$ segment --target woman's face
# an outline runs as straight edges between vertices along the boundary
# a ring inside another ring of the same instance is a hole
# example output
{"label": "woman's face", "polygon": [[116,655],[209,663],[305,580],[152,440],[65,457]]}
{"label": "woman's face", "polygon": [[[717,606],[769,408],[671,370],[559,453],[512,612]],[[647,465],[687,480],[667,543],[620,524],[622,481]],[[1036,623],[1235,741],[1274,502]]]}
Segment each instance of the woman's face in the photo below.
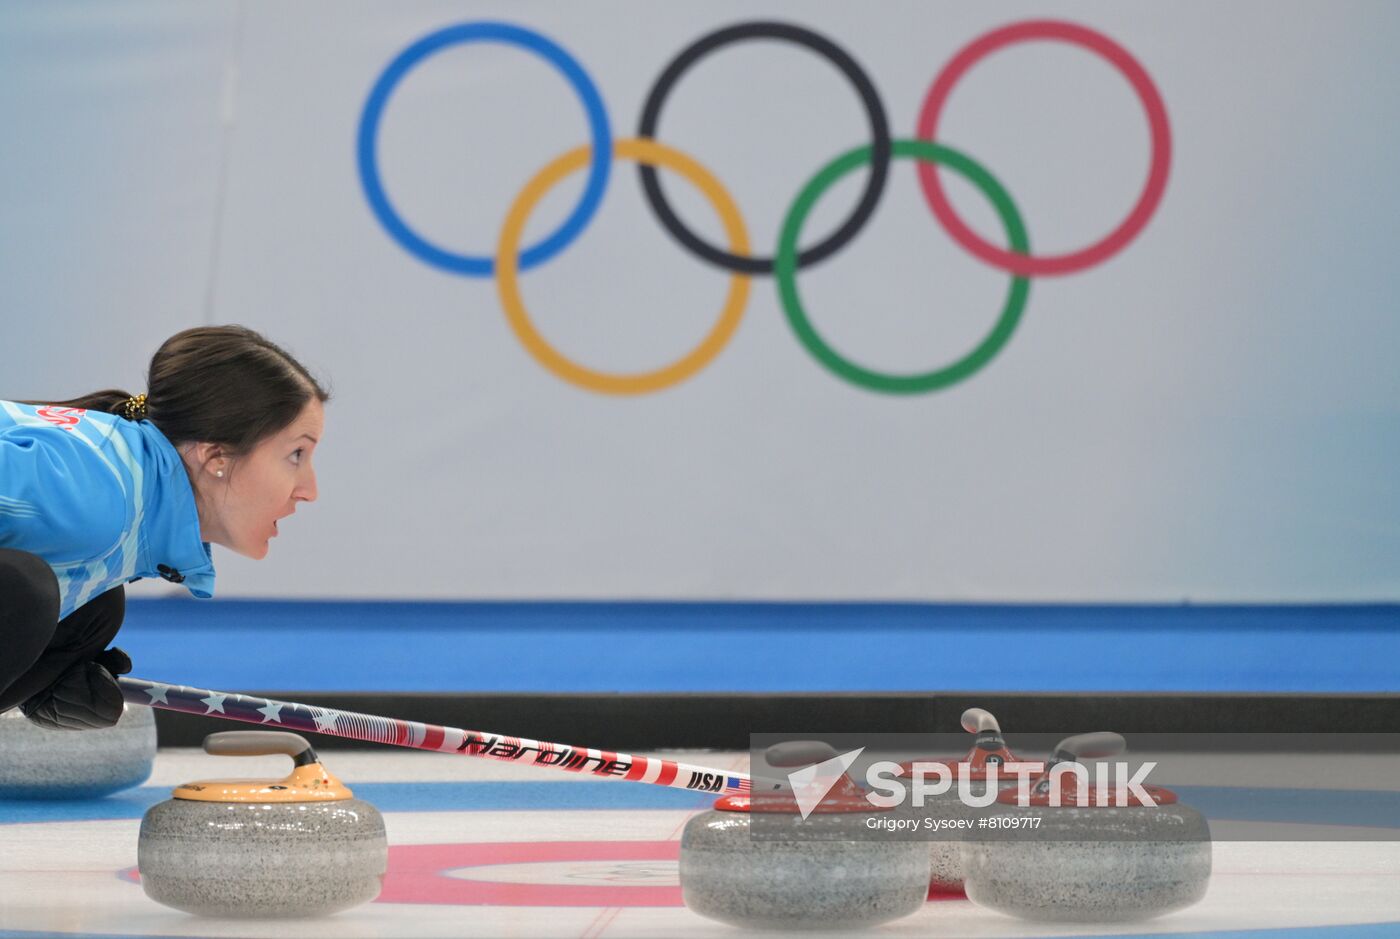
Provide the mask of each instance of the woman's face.
{"label": "woman's face", "polygon": [[313,452],[322,435],[324,414],[321,402],[313,398],[287,428],[262,441],[249,453],[235,460],[222,455],[218,448],[205,444],[194,445],[191,472],[194,477],[203,540],[219,544],[243,556],[259,560],[268,554],[269,540],[277,535],[277,521],[295,512],[298,503],[316,500],[317,486],[312,461]]}

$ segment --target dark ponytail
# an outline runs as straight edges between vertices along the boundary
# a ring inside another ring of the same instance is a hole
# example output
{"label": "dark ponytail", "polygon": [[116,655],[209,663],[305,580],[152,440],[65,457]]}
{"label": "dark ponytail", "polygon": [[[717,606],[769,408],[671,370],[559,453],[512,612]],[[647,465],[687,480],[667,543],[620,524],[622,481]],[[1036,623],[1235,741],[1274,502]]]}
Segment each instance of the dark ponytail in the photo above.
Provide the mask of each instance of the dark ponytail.
{"label": "dark ponytail", "polygon": [[66,401],[38,401],[24,400],[16,403],[35,405],[50,405],[56,407],[78,408],[108,413],[122,414],[125,402],[132,396],[128,392],[118,389],[106,389]]}
{"label": "dark ponytail", "polygon": [[[236,457],[248,453],[262,440],[289,426],[313,398],[325,403],[330,393],[289,353],[251,329],[236,325],[189,328],[167,339],[152,357],[147,375],[146,416],[174,446],[192,442],[218,443]],[[106,389],[66,401],[23,402],[123,414],[131,393],[118,389]]]}

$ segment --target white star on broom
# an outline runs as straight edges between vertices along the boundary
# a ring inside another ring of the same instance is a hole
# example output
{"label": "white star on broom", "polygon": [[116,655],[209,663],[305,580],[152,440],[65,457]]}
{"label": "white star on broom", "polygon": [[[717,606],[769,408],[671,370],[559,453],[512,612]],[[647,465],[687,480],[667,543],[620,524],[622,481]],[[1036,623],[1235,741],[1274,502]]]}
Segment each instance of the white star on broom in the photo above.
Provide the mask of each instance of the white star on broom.
{"label": "white star on broom", "polygon": [[317,726],[316,731],[332,733],[336,732],[336,722],[339,716],[337,712],[329,710],[320,710],[320,712],[313,715]]}

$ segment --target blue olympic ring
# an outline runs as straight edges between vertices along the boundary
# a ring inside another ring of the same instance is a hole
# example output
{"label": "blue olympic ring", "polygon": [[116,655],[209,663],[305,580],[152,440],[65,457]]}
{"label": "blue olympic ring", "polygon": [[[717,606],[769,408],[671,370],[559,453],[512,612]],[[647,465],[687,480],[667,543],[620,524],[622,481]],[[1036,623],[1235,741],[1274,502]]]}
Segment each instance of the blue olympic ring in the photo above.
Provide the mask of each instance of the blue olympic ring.
{"label": "blue olympic ring", "polygon": [[357,160],[361,183],[370,206],[383,226],[403,248],[427,263],[455,273],[485,278],[494,275],[494,258],[489,255],[466,255],[445,250],[418,235],[399,217],[382,186],[377,162],[376,141],[383,110],[395,87],[413,67],[432,54],[457,43],[495,42],[513,45],[538,55],[558,69],[575,89],[585,108],[592,138],[592,162],[585,190],[571,214],[551,235],[521,253],[520,269],[529,269],[552,258],[580,234],[598,208],[608,181],[612,160],[612,136],[605,108],[597,88],[578,62],[561,47],[536,31],[505,23],[481,21],[444,28],[412,44],[390,62],[375,83],[364,106],[357,137]]}

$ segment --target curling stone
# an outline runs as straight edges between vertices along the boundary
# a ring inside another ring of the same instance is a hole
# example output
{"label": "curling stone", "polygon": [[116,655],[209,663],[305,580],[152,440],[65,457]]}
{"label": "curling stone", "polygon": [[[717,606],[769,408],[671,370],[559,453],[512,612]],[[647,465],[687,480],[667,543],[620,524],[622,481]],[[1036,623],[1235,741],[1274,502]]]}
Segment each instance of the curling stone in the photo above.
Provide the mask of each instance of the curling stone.
{"label": "curling stone", "polygon": [[282,732],[232,731],[206,736],[203,749],[214,755],[252,755],[285,754],[293,758],[294,772],[282,780],[213,780],[185,784],[174,789],[173,797],[150,808],[142,819],[138,847],[138,867],[143,888],[152,899],[179,910],[203,915],[241,918],[325,915],[370,901],[378,895],[387,865],[387,840],[381,814],[369,803],[353,798],[351,791],[323,768],[307,740],[297,734]]}
{"label": "curling stone", "polygon": [[126,705],[118,723],[109,728],[76,731],[44,728],[31,722],[16,708],[0,714],[0,799],[78,799],[104,796],[142,784],[150,775],[157,746],[155,720],[150,708]]}
{"label": "curling stone", "polygon": [[[965,779],[974,794],[983,794],[994,770],[998,788],[1015,788],[1017,777],[1004,768],[1009,764],[1022,764],[1025,772],[1038,775],[1044,771],[1044,761],[1023,761],[1009,749],[997,720],[990,712],[980,708],[969,708],[960,716],[963,729],[976,736],[973,746],[964,757],[936,757],[902,764],[902,777],[912,777],[915,762],[943,763],[954,783],[950,791],[926,800],[926,814],[937,819],[974,820],[988,809],[966,805],[959,796],[958,782]],[[960,840],[946,832],[940,832],[929,842],[930,860],[930,889],[942,892],[962,892],[964,888]]]}
{"label": "curling stone", "polygon": [[[926,901],[928,880],[928,852],[924,843],[872,839],[864,822],[880,812],[865,799],[865,793],[844,772],[804,819],[792,789],[721,798],[712,809],[689,820],[682,835],[679,868],[683,899],[688,908],[708,918],[748,929],[810,930],[873,926],[913,913]],[[837,756],[829,744],[797,740],[768,748],[765,757],[770,766],[795,768],[818,764]],[[754,815],[763,814],[761,833],[751,833]],[[818,794],[827,780],[814,780]]]}
{"label": "curling stone", "polygon": [[1146,919],[1188,906],[1204,897],[1211,870],[1212,851],[1208,823],[1198,811],[1179,803],[1175,794],[1164,787],[1141,784],[1147,798],[1111,787],[1102,795],[1086,780],[1085,806],[1079,806],[1080,788],[1074,776],[1065,776],[1057,806],[1052,800],[1050,769],[1061,762],[1109,757],[1123,750],[1123,738],[1116,734],[1088,734],[1062,740],[1043,774],[1027,792],[1029,805],[1019,805],[1019,792],[1006,790],[998,797],[1000,818],[1039,820],[1037,828],[1000,829],[964,842],[962,854],[967,898],[982,906],[1024,919],[1051,922],[1120,922]]}

